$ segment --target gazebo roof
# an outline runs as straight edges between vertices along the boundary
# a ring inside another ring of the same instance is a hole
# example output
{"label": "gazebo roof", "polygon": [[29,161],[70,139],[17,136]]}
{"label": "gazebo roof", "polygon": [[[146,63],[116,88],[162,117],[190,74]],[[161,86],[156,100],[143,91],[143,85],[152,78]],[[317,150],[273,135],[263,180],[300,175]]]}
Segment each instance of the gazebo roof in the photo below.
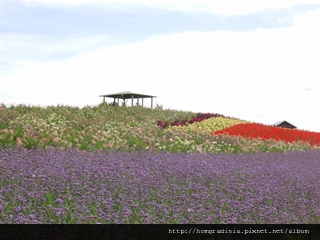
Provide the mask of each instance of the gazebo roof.
{"label": "gazebo roof", "polygon": [[126,92],[122,92],[110,94],[104,95],[100,95],[100,97],[107,97],[116,98],[127,99],[131,99],[132,97],[135,98],[151,98],[155,97],[156,99],[156,96],[149,95],[143,94],[135,93],[128,91],[124,91]]}

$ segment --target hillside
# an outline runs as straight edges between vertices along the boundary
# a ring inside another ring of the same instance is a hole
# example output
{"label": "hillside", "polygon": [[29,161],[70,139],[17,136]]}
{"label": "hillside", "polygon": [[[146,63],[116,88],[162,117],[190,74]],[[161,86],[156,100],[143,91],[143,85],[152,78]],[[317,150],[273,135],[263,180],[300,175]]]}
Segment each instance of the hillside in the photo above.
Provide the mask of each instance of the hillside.
{"label": "hillside", "polygon": [[[199,114],[185,111],[154,109],[138,107],[126,107],[110,106],[106,104],[101,104],[97,106],[89,106],[81,108],[68,106],[51,106],[45,107],[20,105],[14,106],[5,106],[3,103],[0,107],[0,147],[7,148],[18,146],[25,147],[30,149],[37,148],[59,147],[63,149],[70,148],[75,148],[83,150],[120,151],[131,151],[135,150],[144,151],[195,152],[228,153],[243,152],[247,153],[260,152],[279,152],[297,150],[308,150],[316,147],[304,142],[296,142],[276,141],[272,139],[254,138],[247,138],[234,134],[230,136],[226,134],[212,134],[212,132],[220,131],[241,123],[249,123],[249,121],[228,117],[218,114]],[[159,122],[168,123],[166,128],[159,127]]]}

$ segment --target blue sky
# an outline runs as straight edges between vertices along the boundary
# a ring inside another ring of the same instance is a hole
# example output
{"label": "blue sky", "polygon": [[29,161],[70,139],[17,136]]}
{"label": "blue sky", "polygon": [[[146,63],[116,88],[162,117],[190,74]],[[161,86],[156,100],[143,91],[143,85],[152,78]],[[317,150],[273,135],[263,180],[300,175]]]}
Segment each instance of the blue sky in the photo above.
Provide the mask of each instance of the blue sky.
{"label": "blue sky", "polygon": [[166,108],[217,113],[237,117],[248,120],[270,124],[280,120],[287,120],[300,128],[320,132],[320,116],[317,106],[320,100],[320,49],[319,44],[320,0],[261,1],[243,0],[218,0],[214,1],[200,0],[149,1],[145,0],[76,0],[0,0],[0,102],[7,104],[55,105],[62,104],[83,106],[88,104],[95,105],[101,102],[99,95],[116,92],[129,91],[157,95],[156,103],[162,104]]}

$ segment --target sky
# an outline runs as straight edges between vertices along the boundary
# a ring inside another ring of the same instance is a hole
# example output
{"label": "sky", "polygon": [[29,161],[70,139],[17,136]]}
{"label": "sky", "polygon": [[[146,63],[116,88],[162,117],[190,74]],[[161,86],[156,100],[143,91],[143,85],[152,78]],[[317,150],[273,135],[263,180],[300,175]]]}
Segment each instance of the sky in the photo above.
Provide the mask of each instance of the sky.
{"label": "sky", "polygon": [[[84,106],[102,103],[101,95],[127,91],[156,96],[154,104],[162,105],[164,109],[170,109],[209,113],[216,113],[264,124],[273,124],[284,119],[301,129],[320,132],[320,36],[320,0],[151,0],[0,0],[0,102],[9,105],[23,104],[40,106],[57,105]],[[151,101],[145,98],[144,105],[150,106]],[[114,99],[106,99],[108,103]]]}

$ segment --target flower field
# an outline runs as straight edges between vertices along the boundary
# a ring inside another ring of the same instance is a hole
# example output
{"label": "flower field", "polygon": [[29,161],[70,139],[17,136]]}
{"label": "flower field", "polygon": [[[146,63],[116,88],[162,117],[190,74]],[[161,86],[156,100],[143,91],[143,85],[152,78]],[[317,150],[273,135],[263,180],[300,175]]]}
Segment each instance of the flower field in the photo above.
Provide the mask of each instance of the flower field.
{"label": "flower field", "polygon": [[288,129],[280,128],[272,126],[266,126],[261,124],[251,123],[245,123],[243,124],[239,124],[214,132],[215,135],[223,134],[227,134],[231,136],[241,136],[245,138],[258,138],[270,140],[283,141],[289,143],[300,141],[305,142],[313,146],[314,145],[320,146],[320,133],[299,130],[293,129]]}
{"label": "flower field", "polygon": [[[56,147],[63,149],[75,148],[90,151],[147,151],[190,152],[232,153],[243,152],[247,153],[262,152],[278,152],[311,149],[315,147],[303,142],[281,143],[272,140],[258,139],[247,139],[240,137],[233,137],[226,135],[212,135],[210,131],[202,131],[202,129],[213,131],[236,123],[247,122],[238,119],[222,118],[220,114],[197,114],[190,112],[144,108],[140,107],[117,107],[102,105],[92,107],[88,106],[83,108],[64,106],[33,107],[22,105],[6,107],[3,103],[0,107],[0,147],[7,148],[18,146],[30,149]],[[168,122],[174,122],[178,119],[193,119],[197,117],[202,120],[184,127],[169,127],[164,129],[157,124],[157,119],[164,119]]]}
{"label": "flower field", "polygon": [[[105,104],[80,108],[68,106],[6,106],[0,103],[0,223],[259,223],[320,223],[319,189],[320,185],[320,152],[316,133],[293,130],[279,129],[279,134],[274,127],[270,133],[267,126],[255,124],[248,121],[227,117],[220,114],[205,114],[172,110],[152,109],[139,107],[111,106]],[[281,134],[287,131],[295,135]]]}
{"label": "flower field", "polygon": [[49,150],[37,149],[14,148],[0,151],[1,178],[0,187],[0,223],[7,223],[130,223],[320,223],[320,192],[318,191],[320,184],[319,150],[311,150],[303,152],[240,154],[235,155],[225,154],[219,155],[205,154],[133,152],[109,153],[88,152],[75,149],[63,150],[53,149]]}

